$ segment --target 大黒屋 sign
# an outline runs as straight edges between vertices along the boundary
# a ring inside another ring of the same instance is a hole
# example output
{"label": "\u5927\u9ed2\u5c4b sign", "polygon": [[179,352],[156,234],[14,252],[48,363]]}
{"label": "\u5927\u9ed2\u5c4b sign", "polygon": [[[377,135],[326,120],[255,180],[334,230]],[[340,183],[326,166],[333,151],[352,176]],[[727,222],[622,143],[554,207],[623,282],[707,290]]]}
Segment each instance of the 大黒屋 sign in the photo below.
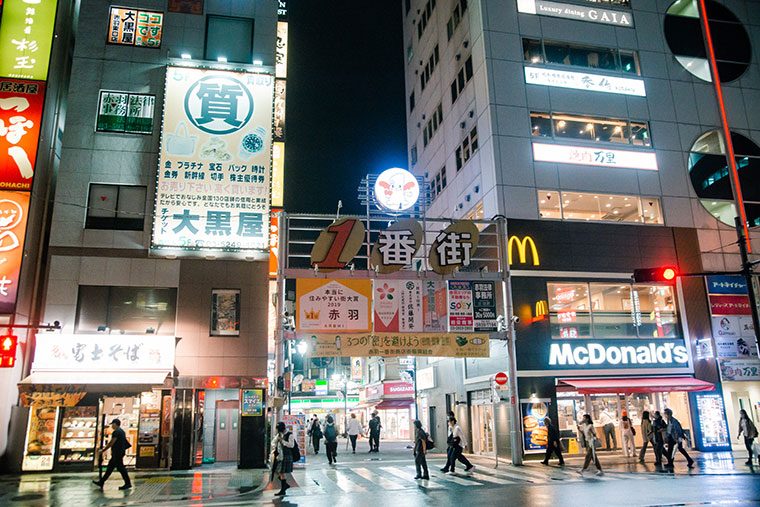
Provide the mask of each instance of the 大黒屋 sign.
{"label": "\u5927\u9ed2\u5c4b sign", "polygon": [[156,48],[160,47],[162,35],[163,12],[149,11],[111,6],[108,30],[108,43],[113,44],[139,46]]}
{"label": "\u5927\u9ed2\u5c4b sign", "polygon": [[1,78],[0,83],[0,189],[11,190],[31,190],[35,167],[45,93],[45,83]]}
{"label": "\u5927\u9ed2\u5c4b sign", "polygon": [[9,77],[45,81],[47,77],[54,30],[57,5],[57,0],[6,0],[0,3],[2,10],[2,21],[0,25],[0,77]]}
{"label": "\u5927\u9ed2\u5c4b sign", "polygon": [[274,79],[270,75],[174,67],[167,68],[163,127],[155,204],[152,249],[209,250],[233,251],[266,250],[269,246],[269,213],[272,107]]}

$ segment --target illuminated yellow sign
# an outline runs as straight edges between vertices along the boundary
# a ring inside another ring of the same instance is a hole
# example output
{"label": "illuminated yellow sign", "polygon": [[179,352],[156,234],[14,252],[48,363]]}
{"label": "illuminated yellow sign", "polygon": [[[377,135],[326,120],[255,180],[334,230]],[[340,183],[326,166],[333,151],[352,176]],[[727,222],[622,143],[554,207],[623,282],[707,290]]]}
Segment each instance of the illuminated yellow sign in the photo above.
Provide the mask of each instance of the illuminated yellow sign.
{"label": "illuminated yellow sign", "polygon": [[542,320],[546,318],[549,313],[548,308],[548,304],[546,300],[538,300],[535,304],[534,315],[533,320],[534,322]]}
{"label": "illuminated yellow sign", "polygon": [[513,244],[517,245],[517,248],[519,263],[524,264],[528,264],[527,257],[527,250],[529,246],[530,248],[531,257],[533,266],[539,266],[540,262],[536,245],[531,236],[525,236],[521,239],[515,236],[511,236],[508,241],[508,261],[510,265],[513,264]]}
{"label": "illuminated yellow sign", "polygon": [[272,152],[272,176],[271,199],[271,205],[274,207],[283,207],[284,199],[284,159],[285,143],[281,142],[274,142]]}

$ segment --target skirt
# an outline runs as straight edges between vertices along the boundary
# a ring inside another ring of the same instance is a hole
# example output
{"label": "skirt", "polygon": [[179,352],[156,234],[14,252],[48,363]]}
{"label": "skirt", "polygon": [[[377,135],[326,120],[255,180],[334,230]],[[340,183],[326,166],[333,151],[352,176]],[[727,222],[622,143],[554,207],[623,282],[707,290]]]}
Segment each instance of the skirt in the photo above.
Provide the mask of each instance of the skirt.
{"label": "skirt", "polygon": [[278,455],[273,469],[275,473],[293,473],[293,463],[292,458],[289,453],[285,453],[287,454],[281,459]]}

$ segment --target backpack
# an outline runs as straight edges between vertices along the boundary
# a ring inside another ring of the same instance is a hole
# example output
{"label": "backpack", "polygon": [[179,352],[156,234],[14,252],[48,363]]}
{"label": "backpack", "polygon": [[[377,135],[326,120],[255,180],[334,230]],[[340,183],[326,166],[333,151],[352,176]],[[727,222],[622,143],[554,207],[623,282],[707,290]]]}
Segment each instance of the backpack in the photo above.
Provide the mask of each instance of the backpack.
{"label": "backpack", "polygon": [[324,433],[324,435],[327,441],[335,441],[337,438],[337,431],[334,425],[327,424],[325,428]]}
{"label": "backpack", "polygon": [[312,437],[315,438],[319,439],[323,438],[323,434],[319,424],[318,423],[314,425],[313,424]]}
{"label": "backpack", "polygon": [[376,418],[372,418],[369,422],[369,427],[372,432],[376,432],[379,431],[379,420]]}
{"label": "backpack", "polygon": [[[294,444],[293,448],[290,449],[290,453],[292,458],[293,463],[300,461],[301,457],[300,449],[299,449],[297,440],[294,439]],[[293,435],[290,432],[285,435],[286,439],[287,439],[289,435]]]}

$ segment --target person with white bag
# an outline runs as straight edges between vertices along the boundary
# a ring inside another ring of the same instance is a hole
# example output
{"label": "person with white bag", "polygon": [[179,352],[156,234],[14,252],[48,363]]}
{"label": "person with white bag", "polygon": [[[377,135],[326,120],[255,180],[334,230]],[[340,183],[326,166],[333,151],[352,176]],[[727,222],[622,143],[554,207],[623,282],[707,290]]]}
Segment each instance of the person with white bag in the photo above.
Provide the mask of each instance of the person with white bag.
{"label": "person with white bag", "polygon": [[[752,420],[749,417],[745,409],[741,409],[740,413],[739,430],[737,436],[739,439],[743,434],[745,446],[749,454],[748,460],[744,463],[747,465],[752,466],[754,457],[753,446],[754,439],[758,436],[758,431]],[[760,465],[760,455],[758,455],[758,462]]]}

